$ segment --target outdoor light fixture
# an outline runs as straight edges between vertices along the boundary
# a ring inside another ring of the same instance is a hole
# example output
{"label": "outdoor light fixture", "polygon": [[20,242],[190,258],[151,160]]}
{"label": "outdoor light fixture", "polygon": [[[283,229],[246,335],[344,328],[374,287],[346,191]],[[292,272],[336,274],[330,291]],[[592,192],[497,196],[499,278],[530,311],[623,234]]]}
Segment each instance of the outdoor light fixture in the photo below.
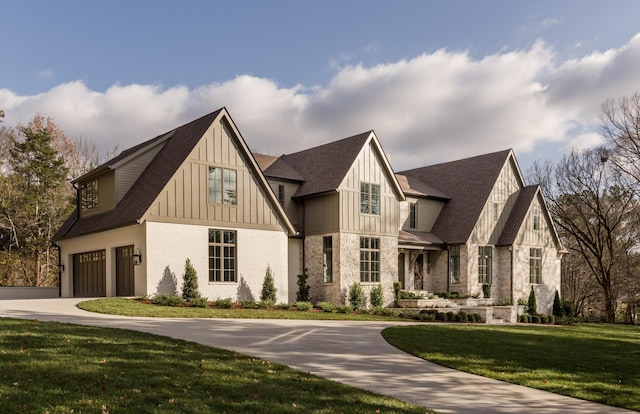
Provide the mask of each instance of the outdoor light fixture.
{"label": "outdoor light fixture", "polygon": [[133,257],[134,265],[138,265],[141,264],[142,260],[142,256],[139,248],[136,248],[134,252]]}
{"label": "outdoor light fixture", "polygon": [[63,262],[61,261],[59,264],[59,268],[61,272],[64,272],[65,268],[65,266]]}

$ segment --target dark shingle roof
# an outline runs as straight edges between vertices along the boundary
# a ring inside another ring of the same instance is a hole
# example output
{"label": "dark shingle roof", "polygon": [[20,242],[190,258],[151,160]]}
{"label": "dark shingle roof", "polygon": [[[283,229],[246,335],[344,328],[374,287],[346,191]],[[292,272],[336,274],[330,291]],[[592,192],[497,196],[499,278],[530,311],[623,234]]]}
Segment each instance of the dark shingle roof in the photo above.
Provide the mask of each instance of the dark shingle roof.
{"label": "dark shingle roof", "polygon": [[407,177],[411,187],[425,193],[435,191],[450,198],[443,208],[430,233],[446,242],[453,244],[464,243],[468,240],[495,183],[504,165],[511,154],[511,149],[445,163],[410,170],[398,173]]}
{"label": "dark shingle roof", "polygon": [[532,185],[522,188],[512,209],[508,219],[496,245],[501,246],[508,245],[512,245],[525,219],[527,213],[539,189],[539,185]]}
{"label": "dark shingle roof", "polygon": [[404,243],[408,244],[421,245],[425,245],[442,244],[444,242],[430,232],[423,232],[411,230],[400,230],[398,237],[398,243],[402,244]]}
{"label": "dark shingle roof", "polygon": [[[173,134],[115,208],[106,212],[78,219],[76,210],[72,214],[58,231],[53,239],[55,241],[84,234],[106,230],[135,223],[141,219],[153,201],[202,137],[204,133],[223,109],[220,109],[173,130]],[[84,176],[94,175],[97,170],[105,170],[110,166],[143,148],[167,136],[168,132],[124,151],[116,157]]]}

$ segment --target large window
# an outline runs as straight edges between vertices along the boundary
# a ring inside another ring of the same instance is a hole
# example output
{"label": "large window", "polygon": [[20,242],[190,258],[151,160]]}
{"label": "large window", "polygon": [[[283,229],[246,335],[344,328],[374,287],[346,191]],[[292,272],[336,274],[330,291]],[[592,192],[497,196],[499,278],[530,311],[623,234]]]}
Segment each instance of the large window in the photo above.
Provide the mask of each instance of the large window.
{"label": "large window", "polygon": [[380,242],[378,238],[364,237],[360,237],[360,278],[361,282],[380,282]]}
{"label": "large window", "polygon": [[365,183],[361,183],[360,189],[361,189],[360,193],[361,213],[379,215],[380,213],[380,185],[376,184]]}
{"label": "large window", "polygon": [[535,284],[542,284],[542,248],[530,248],[530,283]]}
{"label": "large window", "polygon": [[417,203],[410,203],[409,225],[409,226],[412,230],[417,228],[417,223],[418,219],[417,214]]}
{"label": "large window", "polygon": [[87,211],[98,207],[98,182],[99,181],[96,180],[80,185],[80,201],[81,199],[80,207],[82,211]]}
{"label": "large window", "polygon": [[237,205],[237,187],[236,178],[237,173],[235,170],[218,168],[219,167],[209,167],[209,194],[208,199],[210,203]]}
{"label": "large window", "polygon": [[492,283],[492,246],[478,246],[478,283],[487,284]]}
{"label": "large window", "polygon": [[452,245],[449,249],[449,284],[460,284],[460,245]]}
{"label": "large window", "polygon": [[540,230],[540,209],[538,206],[534,206],[533,209],[532,215],[533,223],[533,229],[536,230]]}
{"label": "large window", "polygon": [[236,282],[236,231],[209,229],[209,282]]}
{"label": "large window", "polygon": [[333,263],[332,256],[332,236],[323,237],[323,283],[333,283],[332,273]]}

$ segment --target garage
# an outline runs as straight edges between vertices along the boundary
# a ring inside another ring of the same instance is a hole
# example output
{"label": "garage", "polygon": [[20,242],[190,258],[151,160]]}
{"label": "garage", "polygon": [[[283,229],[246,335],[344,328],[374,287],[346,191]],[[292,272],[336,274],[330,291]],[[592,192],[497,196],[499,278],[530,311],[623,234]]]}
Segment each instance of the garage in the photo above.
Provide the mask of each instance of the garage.
{"label": "garage", "polygon": [[96,250],[98,251],[85,252],[73,255],[73,297],[102,297],[106,296],[106,254],[105,250]]}

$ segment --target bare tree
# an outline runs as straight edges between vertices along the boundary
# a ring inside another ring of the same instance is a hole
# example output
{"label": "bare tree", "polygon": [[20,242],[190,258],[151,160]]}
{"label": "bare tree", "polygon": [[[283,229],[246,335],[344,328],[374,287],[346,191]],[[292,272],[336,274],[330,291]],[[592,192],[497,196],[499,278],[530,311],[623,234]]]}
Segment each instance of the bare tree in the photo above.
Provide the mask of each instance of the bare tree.
{"label": "bare tree", "polygon": [[616,168],[634,178],[636,183],[640,184],[640,93],[636,92],[630,96],[626,96],[616,100],[611,99],[606,101],[602,106],[600,128],[601,133],[608,142],[612,150],[612,157],[609,159]]}

